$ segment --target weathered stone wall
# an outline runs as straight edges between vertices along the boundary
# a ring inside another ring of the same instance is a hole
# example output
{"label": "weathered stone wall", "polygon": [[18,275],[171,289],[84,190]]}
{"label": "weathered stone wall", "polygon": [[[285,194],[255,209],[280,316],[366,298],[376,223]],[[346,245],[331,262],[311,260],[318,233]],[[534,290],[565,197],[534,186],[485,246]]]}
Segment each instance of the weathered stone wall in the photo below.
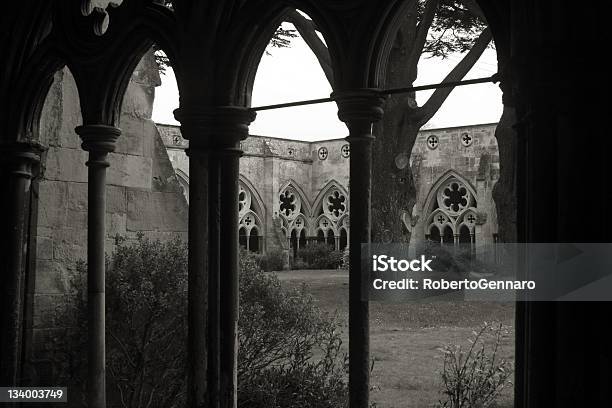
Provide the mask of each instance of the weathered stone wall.
{"label": "weathered stone wall", "polygon": [[[412,242],[425,240],[426,219],[429,211],[425,206],[428,197],[436,192],[431,190],[439,180],[451,170],[474,189],[477,202],[479,220],[475,228],[475,241],[478,246],[493,242],[497,229],[496,211],[492,196],[492,190],[499,176],[499,152],[494,134],[496,124],[484,124],[471,126],[424,130],[419,133],[410,158],[417,190],[416,204],[412,214],[405,214],[403,221],[407,229],[412,231]],[[295,183],[303,190],[310,205],[314,207],[316,198],[330,182],[336,182],[347,190],[349,185],[349,149],[345,139],[336,139],[313,142],[306,142],[253,135],[241,143],[244,154],[240,161],[240,173],[259,194],[265,208],[264,235],[269,248],[278,247],[277,241],[278,231],[273,230],[279,211],[279,193],[284,185],[289,182]],[[183,153],[187,143],[180,136],[180,130],[176,126],[158,125],[174,167],[187,177],[184,183],[188,184],[188,157]],[[431,135],[436,135],[438,143],[435,148],[428,146],[428,140]],[[467,147],[461,140],[466,135],[471,139]]]}
{"label": "weathered stone wall", "polygon": [[[28,296],[33,308],[33,319],[28,326],[30,345],[28,358],[36,369],[30,371],[31,380],[54,378],[48,351],[44,349],[54,343],[50,339],[63,324],[57,320],[56,309],[67,289],[69,277],[74,273],[77,261],[86,259],[87,231],[87,153],[80,148],[80,140],[73,129],[81,123],[78,93],[74,80],[69,70],[63,69],[57,73],[44,107],[40,129],[40,141],[49,148],[43,160],[42,177],[38,185],[38,211],[36,241],[35,283]],[[176,236],[186,237],[187,225],[187,205],[158,131],[151,118],[155,87],[161,83],[153,57],[150,52],[143,59],[134,72],[124,99],[120,124],[122,134],[118,141],[116,152],[109,154],[106,219],[107,253],[112,253],[116,235],[133,239],[140,231],[153,238],[165,239]]]}
{"label": "weathered stone wall", "polygon": [[[438,180],[451,170],[466,181],[476,190],[478,209],[480,216],[479,222],[476,228],[476,244],[480,245],[493,242],[493,234],[497,233],[496,211],[492,196],[493,187],[499,176],[499,156],[497,144],[494,133],[497,124],[485,124],[472,126],[424,130],[420,132],[415,142],[410,159],[417,190],[417,199],[411,215],[404,220],[408,228],[412,228],[412,242],[417,242],[425,239],[426,219],[428,209],[424,207],[430,194],[436,194],[432,189]],[[437,137],[438,143],[435,149],[428,145],[428,140],[432,135]],[[471,139],[471,144],[467,147],[462,142],[462,138],[466,135]]]}

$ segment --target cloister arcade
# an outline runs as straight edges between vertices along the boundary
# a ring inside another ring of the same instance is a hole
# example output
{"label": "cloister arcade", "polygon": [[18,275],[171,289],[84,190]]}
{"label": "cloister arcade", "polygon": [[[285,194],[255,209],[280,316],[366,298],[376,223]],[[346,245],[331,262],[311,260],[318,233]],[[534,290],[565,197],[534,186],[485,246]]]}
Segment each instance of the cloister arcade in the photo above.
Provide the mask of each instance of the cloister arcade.
{"label": "cloister arcade", "polygon": [[[286,11],[299,7],[313,19],[329,47],[333,67],[333,99],[338,107],[338,117],[348,127],[350,150],[350,189],[346,202],[350,213],[349,362],[350,408],[369,408],[370,377],[368,279],[360,265],[362,243],[370,243],[370,229],[372,126],[384,116],[387,58],[408,0],[262,0],[174,1],[171,8],[152,0],[81,0],[59,1],[24,0],[3,5],[0,34],[3,63],[0,79],[1,232],[3,245],[1,250],[0,385],[21,385],[25,325],[24,286],[29,277],[30,213],[36,210],[36,198],[31,191],[45,147],[40,144],[39,116],[55,72],[66,65],[73,73],[78,89],[83,123],[75,129],[88,156],[87,246],[88,252],[88,407],[105,408],[105,180],[109,156],[121,135],[119,116],[122,100],[132,70],[154,43],[166,52],[177,75],[181,106],[174,112],[184,137],[189,140],[189,265],[188,400],[191,407],[236,407],[238,292],[239,200],[240,194],[239,171],[240,141],[248,137],[249,126],[257,114],[249,105],[258,60]],[[601,1],[587,4],[476,0],[494,34],[505,113],[501,121],[511,121],[517,137],[499,134],[501,166],[511,166],[518,210],[514,220],[520,242],[605,242],[610,240],[611,218],[605,216],[612,198],[607,166],[612,139],[594,118],[607,118],[608,95],[596,81],[605,77],[606,64],[587,64],[590,57],[601,54],[610,37],[607,8]],[[612,305],[594,302],[540,303],[517,303],[515,401],[516,407],[609,407],[612,359],[606,333]],[[454,216],[456,208],[445,209],[444,194],[470,191],[467,185],[451,179],[441,194],[441,211]],[[316,215],[315,223],[343,221],[335,203],[330,214]],[[584,223],[583,211],[602,216],[599,223]],[[300,214],[289,211],[287,221],[295,224]],[[471,208],[476,204],[467,200],[460,207]]]}

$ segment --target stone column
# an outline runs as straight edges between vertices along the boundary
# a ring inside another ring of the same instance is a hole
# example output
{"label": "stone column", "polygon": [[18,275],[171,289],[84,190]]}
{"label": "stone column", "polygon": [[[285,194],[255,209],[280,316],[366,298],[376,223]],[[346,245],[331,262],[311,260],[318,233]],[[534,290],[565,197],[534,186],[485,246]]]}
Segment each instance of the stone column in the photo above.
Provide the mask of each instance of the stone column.
{"label": "stone column", "polygon": [[110,166],[106,160],[109,153],[115,150],[115,142],[121,133],[120,129],[112,126],[96,124],[79,126],[75,130],[82,140],[82,148],[90,153],[86,164],[88,168],[88,231],[87,254],[88,270],[87,275],[88,307],[88,404],[90,408],[106,408],[105,379],[105,219],[106,197],[106,168]]}
{"label": "stone column", "polygon": [[187,398],[189,407],[218,406],[218,365],[218,338],[216,330],[218,323],[218,270],[219,248],[218,242],[219,216],[218,188],[219,184],[218,162],[211,152],[211,143],[206,134],[206,118],[200,110],[181,108],[174,112],[176,118],[181,124],[181,135],[189,141],[189,148],[185,151],[189,158],[190,189],[188,239],[188,327],[187,350]]}
{"label": "stone column", "polygon": [[3,233],[6,240],[2,252],[3,271],[0,280],[0,297],[2,301],[0,320],[1,339],[0,344],[0,383],[4,386],[18,386],[20,381],[23,321],[25,278],[25,261],[28,249],[27,244],[30,188],[36,165],[40,160],[40,156],[43,150],[42,146],[32,143],[17,142],[0,146],[0,161],[5,169],[4,175],[7,187],[4,192],[3,215],[6,223],[3,222]]}
{"label": "stone column", "polygon": [[369,287],[369,275],[361,268],[362,244],[369,244],[371,237],[371,191],[372,143],[374,139],[372,132],[372,124],[382,118],[384,98],[374,89],[360,89],[352,91],[338,92],[331,95],[337,100],[339,119],[347,125],[349,132],[347,140],[350,144],[350,203],[351,225],[349,240],[350,252],[349,287],[349,408],[369,408],[369,380],[370,368],[369,345],[369,304],[367,299]]}
{"label": "stone column", "polygon": [[188,324],[188,390],[189,406],[237,407],[237,333],[238,311],[238,196],[239,157],[242,153],[238,145],[248,134],[248,125],[254,118],[254,112],[246,108],[226,106],[218,107],[195,107],[179,108],[174,114],[181,123],[182,135],[191,142],[188,151],[190,159],[189,255]]}
{"label": "stone column", "polygon": [[238,223],[239,159],[242,154],[239,142],[248,136],[248,126],[255,118],[255,112],[247,108],[226,106],[216,108],[210,117],[215,120],[214,131],[215,151],[219,154],[221,182],[220,191],[220,208],[221,212],[220,235],[221,248],[220,269],[222,273],[220,277],[220,366],[220,408],[237,408],[237,370],[238,336],[239,271],[238,256]]}

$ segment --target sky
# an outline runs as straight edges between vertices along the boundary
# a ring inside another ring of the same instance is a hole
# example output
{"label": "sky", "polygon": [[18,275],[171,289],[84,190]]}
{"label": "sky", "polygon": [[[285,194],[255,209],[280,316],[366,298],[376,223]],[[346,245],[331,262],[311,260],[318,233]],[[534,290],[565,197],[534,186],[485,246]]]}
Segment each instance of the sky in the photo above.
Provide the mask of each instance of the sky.
{"label": "sky", "polygon": [[[331,88],[313,53],[301,38],[293,38],[289,48],[268,48],[269,54],[263,56],[256,75],[252,99],[252,107],[285,102],[328,97],[331,92]],[[311,141],[345,137],[348,133],[344,124],[338,120],[336,104],[332,103],[322,104],[257,112],[257,119],[250,125],[250,134]],[[496,84],[487,83],[458,87],[453,91],[437,113],[425,127],[436,128],[497,122],[502,113],[501,91]],[[177,124],[171,112],[178,107],[179,99],[175,80],[172,70],[168,69],[162,77],[162,85],[157,87],[153,110],[153,120],[158,123]],[[445,76],[455,65],[461,59],[462,55],[451,55],[448,59],[421,58],[418,68],[418,77],[415,86],[441,82]],[[489,76],[496,72],[496,57],[494,49],[487,49],[465,79]],[[421,105],[425,102],[432,91],[417,92],[417,102]]]}

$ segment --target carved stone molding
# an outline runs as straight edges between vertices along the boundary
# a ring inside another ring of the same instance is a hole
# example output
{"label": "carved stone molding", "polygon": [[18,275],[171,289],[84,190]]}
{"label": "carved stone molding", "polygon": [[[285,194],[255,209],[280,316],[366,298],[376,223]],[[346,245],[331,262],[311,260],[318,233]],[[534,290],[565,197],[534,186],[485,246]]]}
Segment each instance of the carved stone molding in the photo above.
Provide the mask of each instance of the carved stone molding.
{"label": "carved stone molding", "polygon": [[109,23],[109,15],[107,11],[109,7],[115,8],[122,4],[123,0],[81,0],[81,14],[84,16],[88,16],[92,15],[94,22],[93,30],[96,35],[99,36],[103,35],[107,30]]}

